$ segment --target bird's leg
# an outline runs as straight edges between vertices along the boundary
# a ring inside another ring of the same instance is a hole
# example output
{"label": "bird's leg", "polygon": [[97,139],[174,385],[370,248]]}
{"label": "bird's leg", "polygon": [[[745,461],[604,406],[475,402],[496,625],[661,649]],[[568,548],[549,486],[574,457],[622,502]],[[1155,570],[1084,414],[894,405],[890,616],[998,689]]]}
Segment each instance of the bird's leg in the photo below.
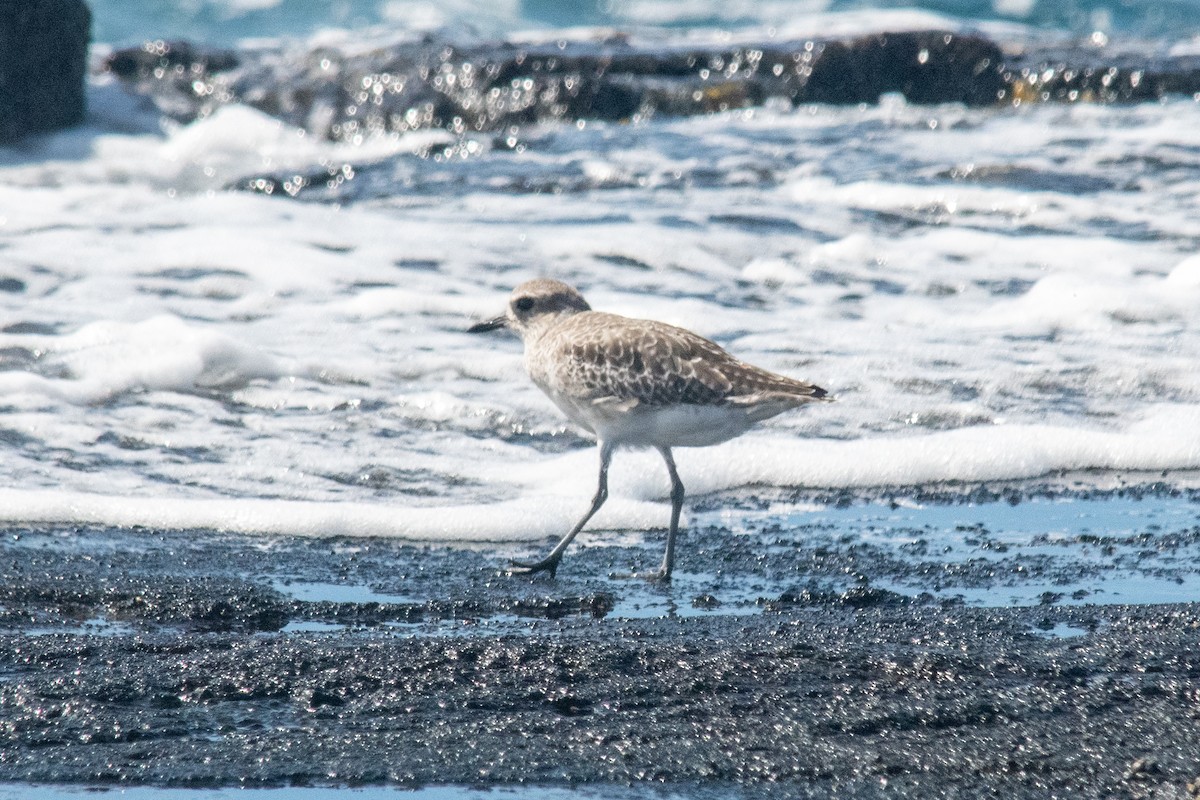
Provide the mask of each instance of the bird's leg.
{"label": "bird's leg", "polygon": [[685,493],[685,489],[676,469],[671,450],[666,447],[658,447],[659,451],[666,463],[671,481],[671,494],[672,510],[664,559],[658,575],[659,580],[669,581],[672,575],[676,538],[678,531],[678,525]]}
{"label": "bird's leg", "polygon": [[512,560],[513,574],[534,574],[545,570],[553,577],[564,552],[575,537],[604,503],[608,497],[607,474],[614,447],[606,442],[600,442],[600,464],[598,488],[589,509],[573,528],[565,535],[545,558],[538,562],[528,563]]}

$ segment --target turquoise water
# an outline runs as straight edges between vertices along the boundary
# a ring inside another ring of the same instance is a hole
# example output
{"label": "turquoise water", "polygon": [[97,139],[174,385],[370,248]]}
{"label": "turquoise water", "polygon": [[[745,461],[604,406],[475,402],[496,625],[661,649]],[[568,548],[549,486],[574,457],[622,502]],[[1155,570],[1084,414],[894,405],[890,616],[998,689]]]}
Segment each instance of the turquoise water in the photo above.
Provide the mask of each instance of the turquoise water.
{"label": "turquoise water", "polygon": [[[934,562],[948,575],[961,565],[995,563],[994,577],[980,585],[960,585],[943,577],[941,587],[930,587],[927,576],[918,581],[882,580],[873,585],[909,595],[925,591],[939,598],[959,598],[971,606],[1024,606],[1042,603],[1148,604],[1193,602],[1200,598],[1200,573],[1195,568],[1200,554],[1194,541],[1200,514],[1200,505],[1182,498],[1084,498],[1032,499],[1015,504],[917,505],[892,508],[881,503],[795,515],[795,521],[836,531],[836,535],[877,545],[884,550]],[[1069,566],[1069,570],[1039,572],[1035,565],[1053,560]]]}
{"label": "turquoise water", "polygon": [[[152,38],[189,39],[213,43],[230,43],[249,37],[303,37],[326,28],[353,29],[385,25],[398,30],[444,28],[493,36],[513,31],[581,26],[682,28],[693,27],[738,28],[784,26],[799,16],[822,12],[892,10],[896,4],[847,0],[802,0],[753,4],[727,4],[704,0],[689,0],[668,4],[639,0],[578,0],[562,2],[543,0],[484,5],[454,0],[438,3],[415,0],[341,0],[327,4],[299,0],[92,0],[95,41],[125,45]],[[1093,0],[1048,3],[1031,0],[916,0],[905,7],[974,23],[1013,22],[1037,28],[1079,34],[1095,30],[1151,37],[1186,37],[1200,30],[1200,5],[1193,1],[1116,3]]]}

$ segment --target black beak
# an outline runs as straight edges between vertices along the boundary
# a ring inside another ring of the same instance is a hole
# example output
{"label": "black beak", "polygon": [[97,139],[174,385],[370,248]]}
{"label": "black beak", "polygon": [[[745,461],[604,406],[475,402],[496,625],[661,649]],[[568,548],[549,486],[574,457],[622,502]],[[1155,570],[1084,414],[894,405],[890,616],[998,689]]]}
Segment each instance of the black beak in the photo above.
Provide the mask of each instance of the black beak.
{"label": "black beak", "polygon": [[467,333],[481,333],[496,330],[507,326],[507,320],[505,316],[501,315],[493,319],[477,323],[467,329]]}

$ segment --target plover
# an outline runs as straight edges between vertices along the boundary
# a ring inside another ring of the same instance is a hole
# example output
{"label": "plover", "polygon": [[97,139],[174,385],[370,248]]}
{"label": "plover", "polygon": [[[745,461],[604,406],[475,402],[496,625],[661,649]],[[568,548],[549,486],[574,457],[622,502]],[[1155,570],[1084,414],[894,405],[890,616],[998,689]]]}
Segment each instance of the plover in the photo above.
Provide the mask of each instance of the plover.
{"label": "plover", "polygon": [[756,423],[810,402],[833,399],[819,386],[762,370],[737,359],[715,343],[685,329],[659,322],[593,311],[577,290],[557,280],[537,279],[523,283],[512,292],[506,313],[468,328],[472,334],[506,327],[518,333],[524,344],[524,364],[531,379],[567,417],[596,437],[600,451],[599,486],[587,512],[542,560],[530,563],[513,561],[514,572],[555,574],[566,548],[607,499],[607,474],[613,453],[617,447],[654,447],[664,458],[671,482],[671,514],[665,553],[658,578],[671,579],[678,526],[685,491],[672,456],[672,448],[715,445],[740,435]]}

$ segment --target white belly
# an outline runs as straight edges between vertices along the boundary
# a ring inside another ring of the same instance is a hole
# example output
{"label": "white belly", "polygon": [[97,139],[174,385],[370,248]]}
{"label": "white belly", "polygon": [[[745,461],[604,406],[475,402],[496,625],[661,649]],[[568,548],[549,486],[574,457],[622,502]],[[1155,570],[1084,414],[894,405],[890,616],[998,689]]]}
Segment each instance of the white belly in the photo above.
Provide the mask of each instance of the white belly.
{"label": "white belly", "polygon": [[602,441],[634,447],[693,447],[714,445],[738,436],[750,428],[754,421],[744,407],[728,406],[679,405],[653,407],[636,405],[629,409],[615,404],[580,402],[548,392],[549,396],[562,411],[577,424],[593,433]]}

